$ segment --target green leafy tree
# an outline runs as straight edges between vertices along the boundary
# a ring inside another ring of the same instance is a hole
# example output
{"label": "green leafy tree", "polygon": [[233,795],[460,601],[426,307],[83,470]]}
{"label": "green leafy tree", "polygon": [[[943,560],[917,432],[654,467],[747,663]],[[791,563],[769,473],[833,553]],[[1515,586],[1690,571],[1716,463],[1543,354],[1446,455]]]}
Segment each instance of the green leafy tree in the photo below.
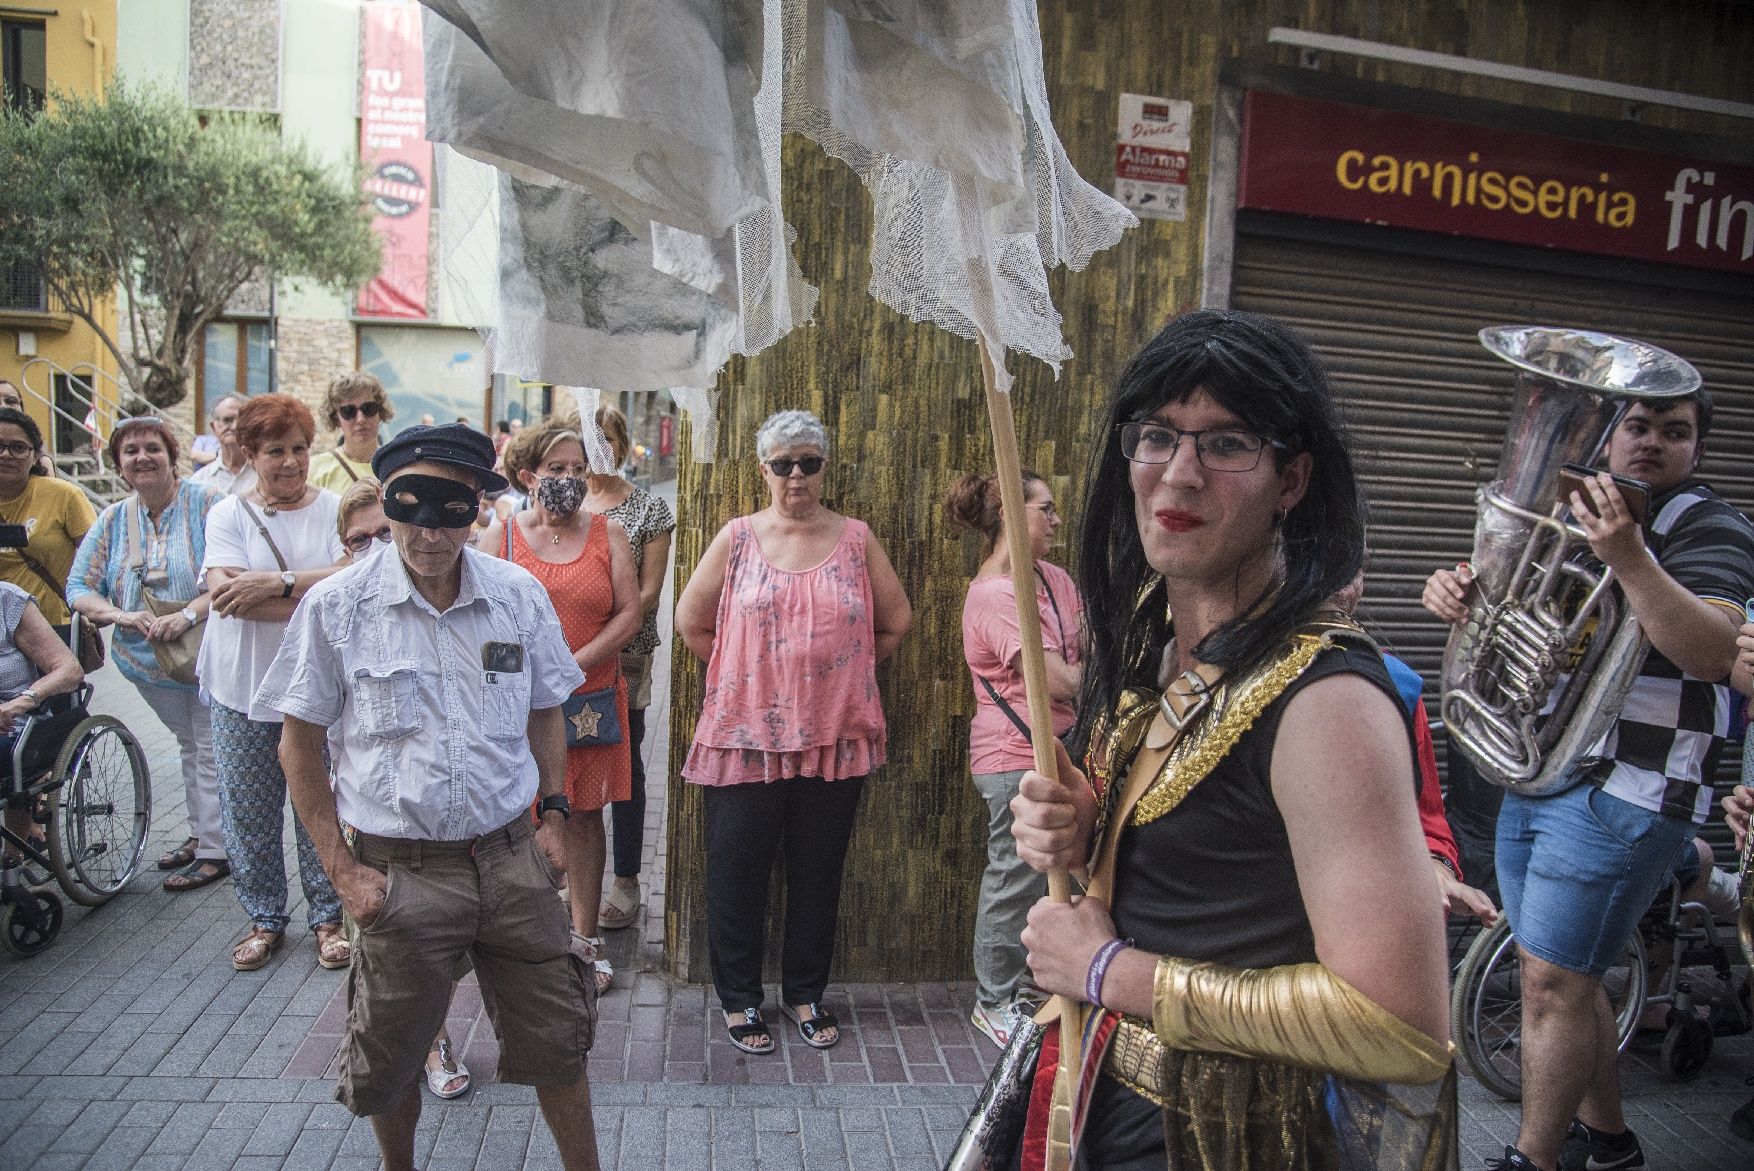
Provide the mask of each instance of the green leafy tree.
{"label": "green leafy tree", "polygon": [[[324,165],[303,145],[282,140],[273,128],[242,114],[200,115],[164,90],[115,82],[101,99],[59,93],[42,113],[0,113],[0,269],[19,264],[35,267],[61,305],[100,334],[133,391],[157,408],[167,407],[185,398],[204,330],[242,286],[263,277],[304,281],[345,294],[376,274],[380,254],[357,173]],[[105,309],[119,291],[122,329],[110,327]]]}

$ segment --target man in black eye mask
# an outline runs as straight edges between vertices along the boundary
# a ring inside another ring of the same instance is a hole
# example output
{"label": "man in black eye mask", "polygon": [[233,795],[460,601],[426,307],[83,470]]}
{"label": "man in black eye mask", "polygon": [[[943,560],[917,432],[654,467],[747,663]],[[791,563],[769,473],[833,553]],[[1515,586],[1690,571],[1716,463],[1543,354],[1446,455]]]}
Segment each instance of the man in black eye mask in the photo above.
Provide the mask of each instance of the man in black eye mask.
{"label": "man in black eye mask", "polygon": [[[592,1043],[596,1011],[591,949],[571,933],[565,906],[554,897],[565,873],[559,829],[570,813],[564,793],[565,741],[560,705],[583,681],[546,592],[524,569],[466,547],[483,490],[504,489],[488,437],[455,425],[407,428],[373,455],[395,548],[380,548],[307,593],[256,698],[286,716],[280,752],[295,804],[344,905],[359,927],[350,986],[350,1010],[336,1095],[355,1114],[370,1117],[388,1171],[411,1168],[425,1053],[447,1012],[453,972],[464,953],[472,958],[501,1049],[500,1079],[533,1085],[568,1171],[598,1167],[584,1058]],[[332,732],[333,776],[325,766],[322,748]]]}

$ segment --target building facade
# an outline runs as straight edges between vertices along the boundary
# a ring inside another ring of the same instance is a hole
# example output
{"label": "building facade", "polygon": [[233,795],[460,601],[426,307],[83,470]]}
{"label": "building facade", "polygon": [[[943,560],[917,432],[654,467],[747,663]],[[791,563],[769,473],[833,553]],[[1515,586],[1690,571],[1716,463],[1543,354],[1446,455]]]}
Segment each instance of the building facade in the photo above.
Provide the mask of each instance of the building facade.
{"label": "building facade", "polygon": [[[70,452],[90,442],[82,425],[88,411],[86,386],[114,403],[117,363],[94,329],[56,303],[34,270],[0,271],[0,376],[23,389],[27,410],[42,428],[47,442],[55,451]],[[117,16],[113,0],[75,6],[0,2],[0,98],[9,109],[41,109],[54,91],[90,94],[101,92],[116,66]],[[113,303],[103,311],[106,329],[113,332],[115,311]]]}
{"label": "building facade", "polygon": [[[439,205],[433,147],[425,141],[419,5],[411,0],[131,0],[123,6],[119,36],[120,71],[133,80],[154,82],[184,97],[198,110],[243,111],[263,116],[337,166],[359,166],[384,251],[381,277],[349,296],[267,281],[236,296],[225,319],[208,327],[188,414],[194,420],[223,394],[284,390],[316,406],[334,374],[361,368],[379,377],[397,411],[389,433],[430,415],[437,423],[463,419],[486,430],[502,419],[534,420],[550,410],[554,397],[549,387],[491,374],[481,340],[454,289],[492,286],[490,261],[443,261],[440,244],[446,209]],[[634,404],[636,442],[655,435],[667,403],[649,394]]]}

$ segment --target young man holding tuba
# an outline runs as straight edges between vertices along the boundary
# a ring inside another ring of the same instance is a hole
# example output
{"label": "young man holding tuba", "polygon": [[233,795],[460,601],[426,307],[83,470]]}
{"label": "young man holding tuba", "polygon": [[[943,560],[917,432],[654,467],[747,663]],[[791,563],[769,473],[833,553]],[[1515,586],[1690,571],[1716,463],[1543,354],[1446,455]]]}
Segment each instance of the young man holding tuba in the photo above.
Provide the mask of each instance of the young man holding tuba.
{"label": "young man holding tuba", "polygon": [[[1497,827],[1497,872],[1505,911],[1515,930],[1523,969],[1523,1116],[1517,1145],[1487,1166],[1509,1171],[1546,1171],[1585,1164],[1594,1171],[1635,1171],[1646,1164],[1621,1112],[1615,1023],[1599,978],[1624,945],[1711,806],[1710,779],[1731,723],[1730,675],[1744,600],[1754,593],[1754,525],[1695,476],[1711,417],[1710,395],[1702,388],[1688,397],[1634,401],[1609,438],[1606,470],[1650,485],[1649,523],[1641,524],[1609,475],[1596,474],[1567,500],[1596,558],[1607,566],[1652,645],[1615,724],[1573,767],[1570,786],[1540,797],[1507,791]],[[1470,573],[1465,567],[1433,573],[1421,599],[1428,610],[1452,624],[1468,618]]]}

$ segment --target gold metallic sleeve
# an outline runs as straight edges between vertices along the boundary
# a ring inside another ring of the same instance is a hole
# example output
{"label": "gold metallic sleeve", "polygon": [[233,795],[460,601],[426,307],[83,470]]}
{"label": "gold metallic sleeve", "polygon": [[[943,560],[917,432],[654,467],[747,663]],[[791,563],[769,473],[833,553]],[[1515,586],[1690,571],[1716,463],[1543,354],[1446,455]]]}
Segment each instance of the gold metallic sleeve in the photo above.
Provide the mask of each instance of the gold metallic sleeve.
{"label": "gold metallic sleeve", "polygon": [[1297,1064],[1359,1080],[1415,1084],[1430,1084],[1444,1076],[1452,1063],[1453,1047],[1440,1044],[1393,1016],[1320,964],[1309,963],[1254,970],[1240,970],[1164,956],[1156,966],[1152,1025],[1163,1044],[1172,1049],[1218,1052]]}

